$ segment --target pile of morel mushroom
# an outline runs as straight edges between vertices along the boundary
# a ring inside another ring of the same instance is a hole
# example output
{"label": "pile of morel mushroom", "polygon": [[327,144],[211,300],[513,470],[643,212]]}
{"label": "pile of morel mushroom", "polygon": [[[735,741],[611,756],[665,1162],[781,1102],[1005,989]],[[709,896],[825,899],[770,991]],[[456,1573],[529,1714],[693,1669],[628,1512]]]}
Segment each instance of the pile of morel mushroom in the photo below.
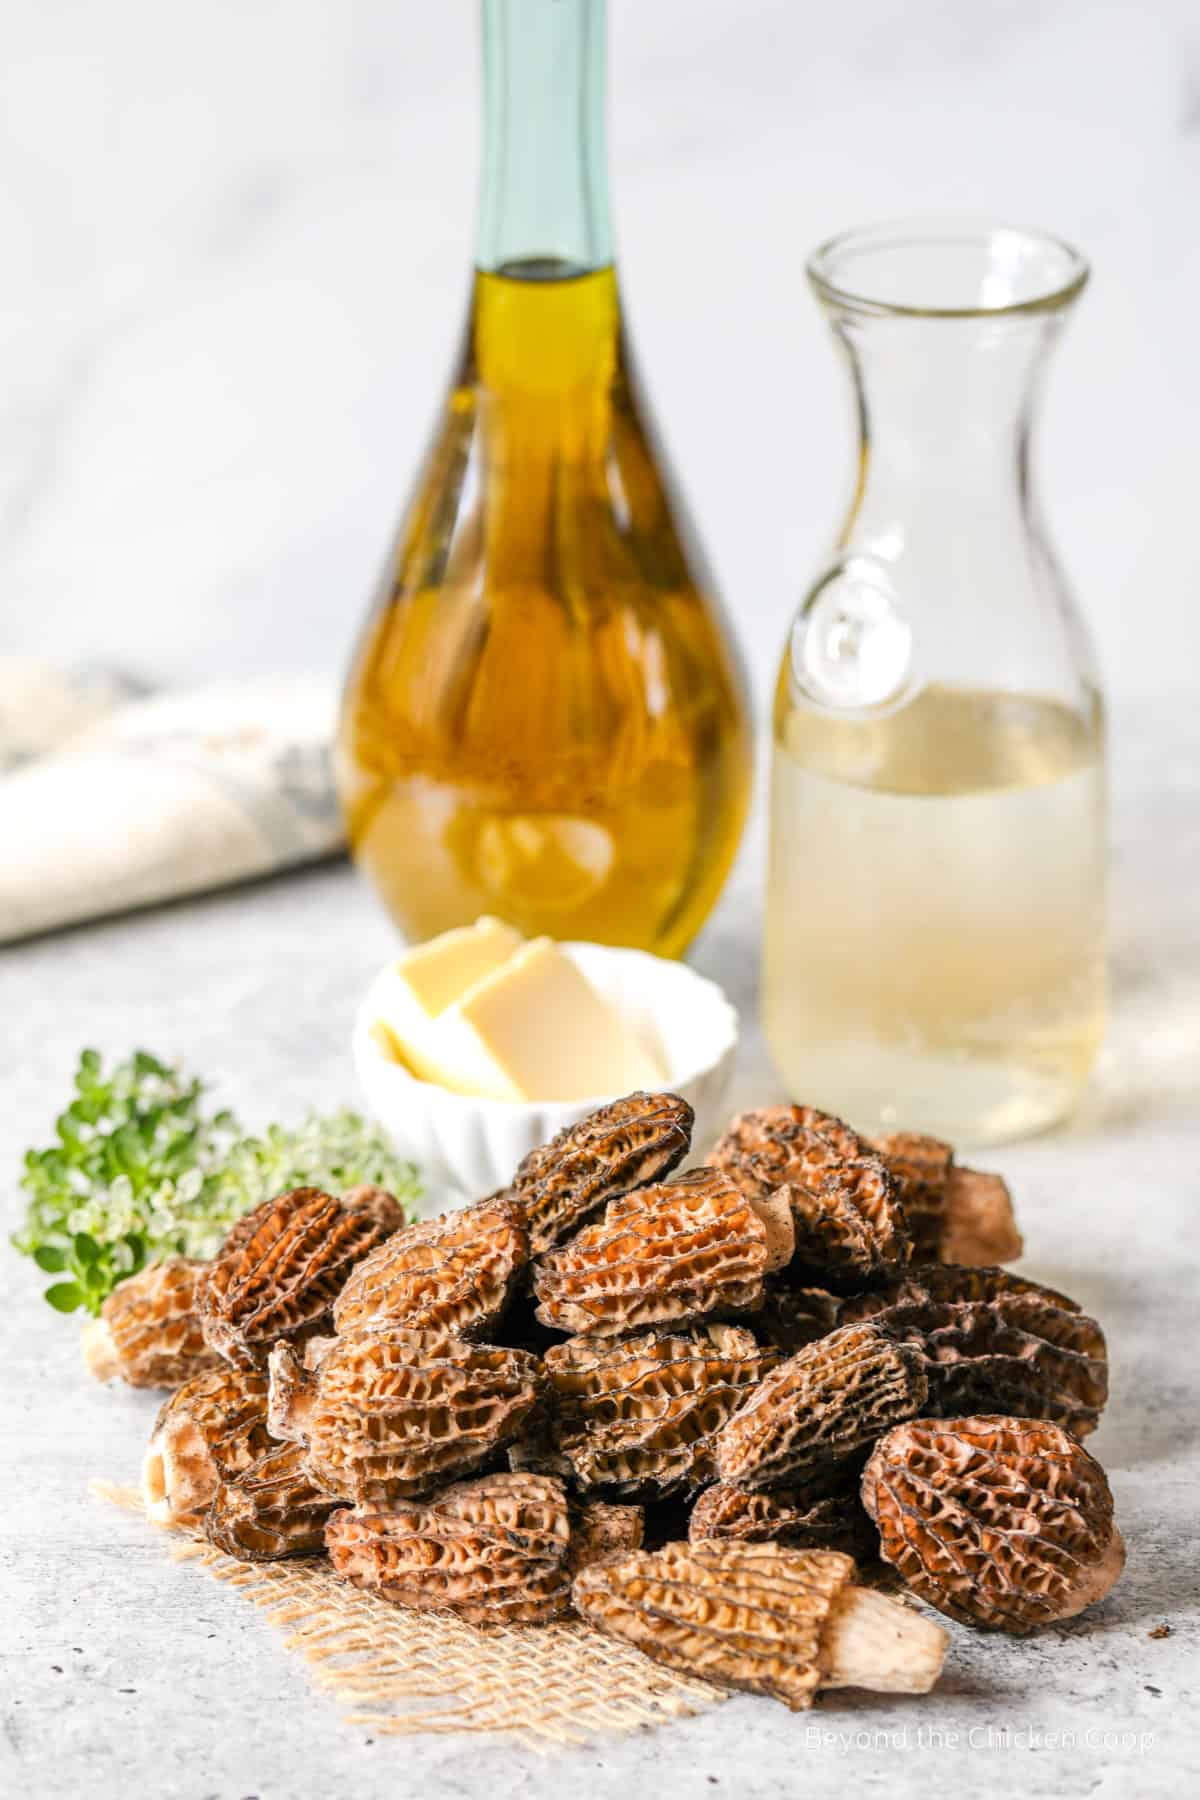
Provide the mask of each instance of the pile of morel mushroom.
{"label": "pile of morel mushroom", "polygon": [[1004,1181],[957,1165],[949,1145],[905,1132],[867,1141],[840,1120],[805,1106],[773,1106],[735,1118],[705,1164],[677,1174],[691,1150],[692,1109],[674,1094],[636,1093],[601,1109],[524,1160],[508,1189],[434,1219],[397,1229],[399,1211],[380,1190],[287,1192],[241,1219],[212,1263],[165,1262],[120,1284],[85,1337],[85,1355],[97,1375],[175,1389],[160,1412],[144,1462],[144,1500],[152,1520],[202,1530],[227,1555],[247,1560],[327,1555],[337,1576],[401,1607],[449,1610],[475,1625],[542,1623],[572,1613],[676,1670],[806,1707],[822,1687],[928,1692],[941,1670],[948,1634],[923,1612],[880,1591],[884,1563],[922,1600],[954,1620],[1018,1633],[1075,1615],[1110,1590],[1124,1559],[1105,1474],[1079,1442],[1097,1424],[1108,1390],[1104,1334],[1067,1296],[1001,1268],[1023,1248]]}

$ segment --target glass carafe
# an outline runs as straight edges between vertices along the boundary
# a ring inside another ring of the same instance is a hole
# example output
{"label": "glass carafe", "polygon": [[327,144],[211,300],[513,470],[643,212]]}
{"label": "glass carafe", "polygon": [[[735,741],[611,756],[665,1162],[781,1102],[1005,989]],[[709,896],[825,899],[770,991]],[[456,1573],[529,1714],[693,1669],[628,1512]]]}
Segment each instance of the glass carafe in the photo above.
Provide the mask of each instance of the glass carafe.
{"label": "glass carafe", "polygon": [[339,743],[339,776],[353,850],[403,932],[417,940],[491,912],[524,930],[680,953],[706,918],[730,868],[745,817],[750,773],[749,731],[738,664],[634,379],[612,257],[603,124],[604,0],[484,0],[484,160],[477,266],[461,359],[348,678]]}
{"label": "glass carafe", "polygon": [[1047,357],[1086,279],[1086,265],[1066,244],[1034,233],[953,223],[865,229],[826,244],[810,262],[810,279],[849,366],[861,439],[853,498],[834,552],[801,603],[785,650],[775,699],[769,884],[764,961],[764,1023],[774,1059],[791,1093],[865,1128],[921,1128],[957,1142],[997,1141],[1046,1127],[1067,1113],[1079,1095],[1101,1039],[1105,1010],[1105,795],[1103,710],[1085,632],[1047,537],[1031,473],[1031,431]]}

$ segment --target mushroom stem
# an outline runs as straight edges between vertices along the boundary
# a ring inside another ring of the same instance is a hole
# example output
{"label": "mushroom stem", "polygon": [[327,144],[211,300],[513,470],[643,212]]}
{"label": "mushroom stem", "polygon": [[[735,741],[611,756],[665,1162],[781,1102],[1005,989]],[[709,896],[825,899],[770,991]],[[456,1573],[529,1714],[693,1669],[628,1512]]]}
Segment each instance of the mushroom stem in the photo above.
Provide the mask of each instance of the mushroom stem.
{"label": "mushroom stem", "polygon": [[848,1585],[835,1599],[821,1634],[821,1687],[856,1687],[880,1692],[925,1693],[931,1690],[940,1674],[949,1638],[945,1630],[901,1603],[869,1590]]}
{"label": "mushroom stem", "polygon": [[307,1436],[307,1422],[316,1393],[316,1383],[312,1374],[303,1368],[292,1349],[281,1341],[270,1352],[269,1363],[268,1429],[274,1438],[304,1442]]}
{"label": "mushroom stem", "polygon": [[218,1485],[217,1467],[203,1435],[190,1420],[168,1419],[152,1436],[143,1460],[142,1475],[142,1494],[147,1517],[154,1524],[173,1526],[190,1519],[207,1507]]}
{"label": "mushroom stem", "polygon": [[766,1196],[750,1199],[748,1204],[766,1231],[767,1260],[763,1272],[772,1273],[790,1262],[795,1252],[795,1226],[787,1188],[781,1188]]}
{"label": "mushroom stem", "polygon": [[1126,1558],[1126,1547],[1121,1533],[1114,1523],[1104,1554],[1083,1578],[1073,1593],[1067,1606],[1056,1614],[1058,1620],[1073,1617],[1106,1596],[1123,1571]]}
{"label": "mushroom stem", "polygon": [[1011,1195],[1002,1177],[955,1165],[951,1167],[947,1178],[944,1200],[944,1214],[939,1254],[943,1262],[969,1266],[1000,1264],[1016,1260],[1023,1252],[1023,1239],[1016,1224]]}
{"label": "mushroom stem", "polygon": [[98,1317],[85,1326],[81,1335],[81,1351],[85,1367],[94,1378],[101,1381],[109,1381],[121,1375],[121,1365],[109,1324],[103,1317]]}

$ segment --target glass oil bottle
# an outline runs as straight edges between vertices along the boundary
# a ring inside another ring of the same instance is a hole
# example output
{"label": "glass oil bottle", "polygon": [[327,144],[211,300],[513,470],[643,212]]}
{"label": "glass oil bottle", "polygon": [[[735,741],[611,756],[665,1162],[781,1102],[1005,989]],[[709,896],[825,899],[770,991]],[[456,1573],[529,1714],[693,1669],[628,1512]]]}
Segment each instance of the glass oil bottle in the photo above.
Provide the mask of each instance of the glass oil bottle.
{"label": "glass oil bottle", "polygon": [[864,1129],[926,1129],[955,1143],[998,1141],[1049,1127],[1075,1105],[1103,1036],[1106,993],[1104,714],[1084,629],[1049,545],[1031,479],[1030,430],[1045,359],[1087,277],[1084,263],[1067,245],[1031,233],[956,224],[888,227],[852,234],[825,247],[810,264],[811,279],[851,368],[862,435],[856,492],[834,555],[802,603],[785,650],[774,704],[770,866],[764,961],[764,1023],[774,1058],[793,1096],[839,1113]]}
{"label": "glass oil bottle", "polygon": [[710,911],[730,867],[744,822],[750,777],[749,729],[739,666],[636,383],[612,255],[603,132],[603,0],[484,0],[485,147],[478,258],[466,335],[450,392],[354,660],[345,695],[339,743],[339,774],[353,851],[404,933],[416,941],[489,912],[525,931],[681,953]]}

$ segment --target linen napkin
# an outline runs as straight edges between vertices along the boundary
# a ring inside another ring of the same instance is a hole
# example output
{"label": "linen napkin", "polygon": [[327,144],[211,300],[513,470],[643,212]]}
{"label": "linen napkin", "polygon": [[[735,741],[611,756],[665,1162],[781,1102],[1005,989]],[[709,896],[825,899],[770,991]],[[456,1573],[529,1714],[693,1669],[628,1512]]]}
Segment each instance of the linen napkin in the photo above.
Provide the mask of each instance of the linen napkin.
{"label": "linen napkin", "polygon": [[105,671],[65,672],[36,661],[0,660],[0,942],[281,870],[334,853],[345,844],[330,758],[338,698],[333,684],[306,677],[270,677],[147,694],[128,678]]}

